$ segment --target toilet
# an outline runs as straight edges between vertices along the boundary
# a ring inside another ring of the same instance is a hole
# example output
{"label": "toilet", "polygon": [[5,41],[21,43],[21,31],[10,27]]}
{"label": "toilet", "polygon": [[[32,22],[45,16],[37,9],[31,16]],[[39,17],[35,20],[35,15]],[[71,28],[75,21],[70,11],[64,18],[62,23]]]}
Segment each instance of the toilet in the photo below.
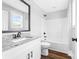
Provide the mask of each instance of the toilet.
{"label": "toilet", "polygon": [[49,43],[45,41],[41,42],[41,54],[45,56],[48,56],[48,48],[50,47],[50,43]]}

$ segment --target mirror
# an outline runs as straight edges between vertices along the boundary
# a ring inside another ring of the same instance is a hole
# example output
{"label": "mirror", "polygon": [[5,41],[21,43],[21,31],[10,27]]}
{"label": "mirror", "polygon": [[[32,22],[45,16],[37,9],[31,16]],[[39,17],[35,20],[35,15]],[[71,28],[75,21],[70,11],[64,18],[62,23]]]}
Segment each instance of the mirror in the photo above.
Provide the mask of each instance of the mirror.
{"label": "mirror", "polygon": [[2,31],[3,33],[12,32],[21,32],[30,31],[30,5],[28,4],[23,0],[6,0],[8,1],[4,0],[3,0],[2,5]]}

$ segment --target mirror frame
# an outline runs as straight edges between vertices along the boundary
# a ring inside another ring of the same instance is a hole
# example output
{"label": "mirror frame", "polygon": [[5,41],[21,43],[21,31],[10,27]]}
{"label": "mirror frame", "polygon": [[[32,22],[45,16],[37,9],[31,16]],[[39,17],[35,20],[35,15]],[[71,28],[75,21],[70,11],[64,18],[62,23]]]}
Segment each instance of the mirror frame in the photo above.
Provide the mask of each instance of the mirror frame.
{"label": "mirror frame", "polygon": [[30,5],[23,0],[20,0],[21,2],[28,6],[28,30],[22,30],[10,31],[2,31],[2,33],[7,33],[18,32],[26,32],[30,31]]}

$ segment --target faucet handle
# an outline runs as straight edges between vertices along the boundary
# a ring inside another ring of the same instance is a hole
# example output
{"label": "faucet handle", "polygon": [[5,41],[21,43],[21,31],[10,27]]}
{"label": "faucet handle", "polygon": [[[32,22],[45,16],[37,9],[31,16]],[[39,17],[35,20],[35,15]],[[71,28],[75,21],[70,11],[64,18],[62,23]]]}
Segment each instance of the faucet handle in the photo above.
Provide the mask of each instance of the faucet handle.
{"label": "faucet handle", "polygon": [[12,34],[13,38],[17,38],[17,35],[16,34]]}

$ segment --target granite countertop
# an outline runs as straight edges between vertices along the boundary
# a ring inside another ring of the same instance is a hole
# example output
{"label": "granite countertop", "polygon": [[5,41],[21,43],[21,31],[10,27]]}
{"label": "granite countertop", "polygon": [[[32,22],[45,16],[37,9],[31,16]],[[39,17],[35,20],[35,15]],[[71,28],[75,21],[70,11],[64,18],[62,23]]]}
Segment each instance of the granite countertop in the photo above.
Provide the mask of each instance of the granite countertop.
{"label": "granite countertop", "polygon": [[[7,39],[2,41],[2,50],[3,52],[15,47],[16,47],[25,43],[27,43],[33,40],[40,38],[42,36],[32,36],[34,37],[26,40],[24,40],[17,42],[12,42],[13,39]],[[23,38],[25,38],[24,36]],[[27,37],[26,36],[26,38],[27,38]],[[14,38],[14,40],[15,40],[15,39]]]}

